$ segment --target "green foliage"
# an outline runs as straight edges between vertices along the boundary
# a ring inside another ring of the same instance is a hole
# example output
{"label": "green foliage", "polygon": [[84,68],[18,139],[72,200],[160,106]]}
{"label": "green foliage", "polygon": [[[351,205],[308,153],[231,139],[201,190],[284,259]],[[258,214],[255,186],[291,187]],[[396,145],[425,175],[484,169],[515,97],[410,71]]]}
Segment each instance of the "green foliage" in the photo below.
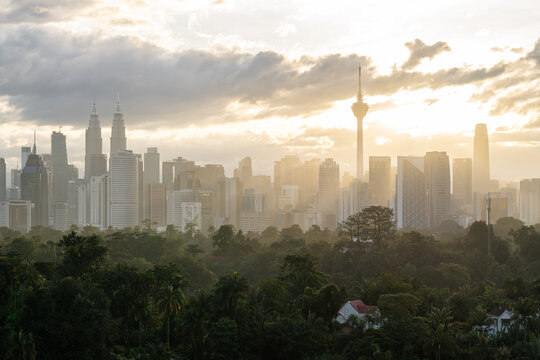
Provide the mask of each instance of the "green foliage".
{"label": "green foliage", "polygon": [[86,237],[78,235],[73,232],[62,238],[58,244],[62,249],[63,258],[60,268],[60,272],[65,276],[74,276],[79,277],[86,273],[92,273],[100,269],[104,262],[107,252],[107,248],[102,244],[102,240],[98,235],[93,235]]}
{"label": "green foliage", "polygon": [[[304,232],[297,225],[279,231],[271,226],[261,234],[240,232],[228,224],[210,232],[209,237],[193,229],[181,232],[171,226],[160,234],[148,223],[145,228],[103,231],[90,227],[64,234],[38,226],[25,236],[0,228],[4,256],[0,256],[0,359],[49,359],[70,358],[97,359],[497,359],[535,359],[540,352],[540,235],[535,227],[523,227],[514,219],[504,219],[493,226],[492,254],[487,254],[487,225],[478,221],[465,232],[450,221],[428,232],[394,232],[392,225],[381,235],[376,234],[376,224],[370,223],[374,232],[368,235],[361,226],[369,214],[387,210],[376,207],[356,214],[357,230],[351,225],[340,231],[322,230],[315,226]],[[337,312],[346,301],[357,299],[379,308],[366,317],[351,317],[344,325],[335,321]],[[508,307],[515,313],[506,331],[493,336],[483,331],[492,322],[485,313],[499,305]],[[374,242],[352,241],[357,234]]]}

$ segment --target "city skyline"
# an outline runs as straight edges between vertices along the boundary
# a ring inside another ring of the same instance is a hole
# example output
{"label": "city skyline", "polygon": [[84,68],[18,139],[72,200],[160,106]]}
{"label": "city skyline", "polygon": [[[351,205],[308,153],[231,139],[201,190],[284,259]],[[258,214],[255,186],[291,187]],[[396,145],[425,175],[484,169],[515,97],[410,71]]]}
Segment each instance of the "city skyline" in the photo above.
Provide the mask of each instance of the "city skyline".
{"label": "city skyline", "polygon": [[[333,157],[340,165],[340,170],[355,174],[355,121],[350,112],[356,90],[357,63],[363,66],[364,95],[371,108],[364,122],[364,168],[370,156],[391,156],[394,167],[398,155],[420,155],[430,151],[446,151],[451,159],[471,157],[475,123],[486,123],[490,137],[491,171],[492,178],[515,181],[540,176],[540,171],[527,165],[527,161],[540,155],[535,88],[539,65],[538,20],[530,15],[538,12],[538,3],[523,1],[510,5],[503,2],[456,2],[443,8],[422,1],[410,4],[371,4],[368,12],[360,12],[356,2],[341,2],[340,21],[335,21],[336,10],[324,2],[264,4],[235,1],[181,2],[159,1],[155,3],[120,1],[113,6],[103,1],[89,1],[68,9],[64,5],[6,2],[0,15],[6,36],[0,40],[4,53],[0,66],[10,70],[0,88],[0,132],[11,136],[0,140],[0,150],[10,169],[15,166],[21,146],[30,145],[31,131],[36,128],[41,146],[47,149],[50,133],[62,125],[72,163],[83,170],[85,150],[80,148],[94,95],[103,126],[104,153],[108,152],[110,129],[117,91],[121,93],[129,149],[142,155],[147,147],[158,146],[163,160],[181,156],[203,163],[223,163],[229,176],[237,161],[247,155],[253,158],[254,173],[270,174],[274,159],[297,153],[302,159]],[[257,27],[247,26],[237,19],[257,19]]]}

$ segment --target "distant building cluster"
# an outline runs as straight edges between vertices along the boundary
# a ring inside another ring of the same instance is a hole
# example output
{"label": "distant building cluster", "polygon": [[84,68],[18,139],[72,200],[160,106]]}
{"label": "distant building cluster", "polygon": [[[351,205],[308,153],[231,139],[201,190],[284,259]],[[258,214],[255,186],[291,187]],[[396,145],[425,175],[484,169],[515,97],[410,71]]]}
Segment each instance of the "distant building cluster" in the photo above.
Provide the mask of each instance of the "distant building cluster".
{"label": "distant building cluster", "polygon": [[261,232],[272,224],[280,229],[297,224],[305,231],[315,225],[333,230],[351,215],[371,205],[385,206],[394,209],[396,228],[419,229],[438,226],[445,220],[453,220],[466,227],[474,220],[485,220],[489,209],[491,222],[506,216],[518,217],[527,224],[540,223],[540,179],[522,180],[518,188],[499,188],[498,182],[490,178],[488,134],[485,124],[476,124],[474,141],[473,158],[455,158],[452,163],[452,182],[449,157],[445,152],[429,152],[422,156],[397,156],[397,167],[393,166],[389,156],[369,156],[369,168],[364,172],[363,155],[363,120],[369,108],[362,97],[360,70],[359,89],[352,111],[357,120],[357,173],[355,177],[346,172],[340,177],[339,164],[331,158],[302,160],[297,156],[286,156],[274,163],[273,179],[267,175],[253,175],[251,157],[243,157],[231,178],[225,176],[224,166],[217,164],[198,165],[182,157],[162,162],[157,147],[150,147],[143,156],[128,150],[123,115],[118,101],[113,117],[109,154],[103,153],[100,120],[94,103],[86,133],[84,178],[79,178],[77,168],[68,163],[65,135],[60,131],[51,133],[51,154],[38,154],[34,138],[34,147],[21,147],[21,169],[11,169],[11,185],[6,185],[6,161],[0,157],[0,225],[25,232],[35,225],[49,226],[65,231],[72,225],[82,226],[89,225],[103,229],[133,227],[145,223],[160,229],[172,225],[182,230],[190,227],[204,232],[228,223],[244,231]]}

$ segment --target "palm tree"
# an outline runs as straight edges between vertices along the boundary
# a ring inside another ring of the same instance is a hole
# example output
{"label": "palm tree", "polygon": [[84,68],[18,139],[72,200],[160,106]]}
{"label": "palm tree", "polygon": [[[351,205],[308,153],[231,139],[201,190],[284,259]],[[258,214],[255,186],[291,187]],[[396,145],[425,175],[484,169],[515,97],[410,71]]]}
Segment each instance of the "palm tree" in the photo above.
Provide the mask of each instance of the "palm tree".
{"label": "palm tree", "polygon": [[189,339],[189,344],[192,348],[193,355],[193,359],[201,359],[203,354],[205,344],[208,333],[209,314],[212,310],[212,306],[213,300],[212,296],[203,290],[200,290],[190,297],[189,300],[182,310],[180,318],[181,322],[181,328],[185,339]]}
{"label": "palm tree", "polygon": [[249,288],[249,281],[235,272],[229,275],[221,277],[216,284],[215,292],[218,298],[218,303],[221,304],[225,316],[232,317],[235,311],[238,300],[246,296]]}
{"label": "palm tree", "polygon": [[184,301],[184,295],[181,287],[177,287],[172,285],[167,286],[162,288],[158,291],[157,298],[157,307],[160,313],[164,314],[166,318],[167,328],[167,344],[169,350],[170,348],[170,320],[171,316],[175,316],[179,312]]}

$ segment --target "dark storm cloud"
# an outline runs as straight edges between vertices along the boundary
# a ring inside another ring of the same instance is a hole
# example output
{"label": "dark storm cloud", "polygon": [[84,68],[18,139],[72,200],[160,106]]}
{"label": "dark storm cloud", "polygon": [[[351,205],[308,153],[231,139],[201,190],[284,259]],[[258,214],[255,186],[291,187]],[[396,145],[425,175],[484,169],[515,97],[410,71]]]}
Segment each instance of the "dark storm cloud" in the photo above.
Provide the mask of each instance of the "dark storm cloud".
{"label": "dark storm cloud", "polygon": [[426,45],[423,41],[419,39],[415,39],[414,41],[405,43],[405,46],[410,50],[410,55],[407,61],[402,65],[403,69],[411,69],[417,66],[422,60],[426,58],[431,59],[437,55],[443,52],[447,51],[451,51],[450,46],[445,42],[440,41],[435,43],[431,45]]}
{"label": "dark storm cloud", "polygon": [[111,118],[117,90],[120,92],[122,105],[130,125],[146,125],[182,127],[191,124],[207,124],[246,120],[235,113],[226,111],[227,105],[234,101],[264,108],[255,118],[262,118],[273,115],[288,116],[305,116],[325,110],[335,101],[349,98],[357,92],[357,63],[363,64],[364,92],[368,95],[390,95],[404,89],[439,88],[480,82],[497,77],[505,71],[505,64],[498,64],[490,68],[452,68],[426,73],[395,68],[387,75],[378,75],[369,58],[356,55],[331,54],[319,57],[303,57],[297,60],[291,60],[273,51],[267,51],[254,54],[235,51],[212,52],[200,50],[169,52],[150,43],[127,37],[99,40],[89,36],[83,37],[57,31],[38,29],[31,26],[20,26],[8,32],[0,42],[0,95],[8,95],[11,103],[21,110],[22,118],[52,125],[67,124],[78,126],[86,125],[90,101],[96,95],[102,119]]}
{"label": "dark storm cloud", "polygon": [[26,22],[35,23],[42,23],[54,21],[60,21],[70,19],[82,10],[89,8],[96,0],[12,0],[7,3],[2,11],[0,9],[0,23],[22,23]]}

